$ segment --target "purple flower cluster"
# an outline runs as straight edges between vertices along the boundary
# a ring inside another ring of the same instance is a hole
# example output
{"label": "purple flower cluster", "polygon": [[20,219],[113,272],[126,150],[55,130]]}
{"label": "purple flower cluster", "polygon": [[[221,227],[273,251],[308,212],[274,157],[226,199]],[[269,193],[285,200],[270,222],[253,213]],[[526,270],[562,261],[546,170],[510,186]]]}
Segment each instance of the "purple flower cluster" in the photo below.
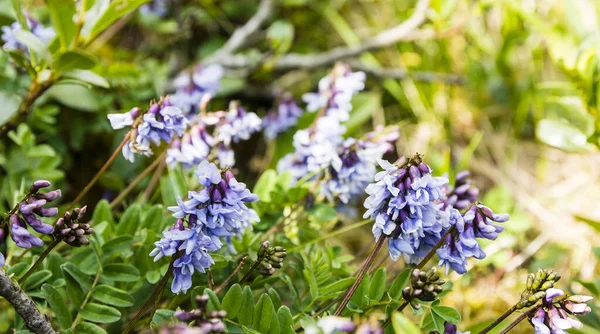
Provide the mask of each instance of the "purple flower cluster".
{"label": "purple flower cluster", "polygon": [[290,172],[296,181],[312,173],[320,173],[330,166],[339,170],[342,166],[342,162],[338,154],[337,147],[342,144],[344,140],[342,136],[346,129],[334,119],[328,116],[325,116],[318,119],[314,127],[297,131],[293,138],[294,152],[285,156],[278,162],[277,169],[281,173],[286,171]]}
{"label": "purple flower cluster", "polygon": [[467,209],[470,205],[478,200],[479,193],[479,189],[471,185],[471,180],[469,179],[470,173],[467,171],[462,171],[456,174],[455,183],[453,188],[446,191],[447,197],[444,201],[444,208],[453,207],[459,210]]}
{"label": "purple flower cluster", "polygon": [[444,326],[444,330],[443,334],[470,334],[470,332],[464,332],[458,331],[457,326],[451,323],[447,322],[446,322]]}
{"label": "purple flower cluster", "polygon": [[388,243],[390,256],[395,262],[403,253],[407,262],[416,263],[425,256],[439,241],[451,224],[449,215],[441,209],[441,201],[444,197],[443,188],[447,182],[446,178],[432,176],[430,167],[421,162],[421,158],[418,154],[400,166],[380,159],[380,166],[385,170],[375,175],[375,183],[368,184],[366,191],[369,196],[364,203],[366,210],[364,218],[369,217],[374,220],[373,232],[377,241],[383,234],[389,238]]}
{"label": "purple flower cluster", "polygon": [[174,84],[176,88],[176,93],[170,96],[170,100],[173,104],[181,109],[188,117],[197,113],[201,102],[205,94],[215,94],[220,88],[220,81],[223,75],[223,68],[219,65],[210,65],[205,67],[201,65],[195,68],[192,73],[186,73],[181,75],[175,79]]}
{"label": "purple flower cluster", "polygon": [[593,299],[592,297],[579,295],[564,297],[564,293],[561,289],[551,288],[547,290],[541,306],[530,320],[531,323],[534,327],[536,334],[567,334],[566,330],[572,328],[581,329],[583,326],[581,322],[567,315],[581,316],[591,312],[591,308],[585,303]]}
{"label": "purple flower cluster", "polygon": [[[9,27],[7,26],[1,27],[2,33],[1,39],[4,41],[3,50],[27,50],[26,46],[22,44],[16,39],[15,32],[22,30],[22,26],[19,22],[15,22]],[[28,16],[26,19],[29,30],[32,34],[39,38],[43,43],[47,45],[54,38],[55,34],[53,27],[44,27],[41,23],[34,19]]]}
{"label": "purple flower cluster", "polygon": [[481,238],[491,240],[495,240],[504,227],[494,224],[494,222],[501,223],[506,222],[509,218],[509,214],[495,214],[487,207],[480,203],[473,205],[461,216],[456,209],[451,209],[450,223],[455,227],[455,231],[447,235],[445,244],[436,251],[440,259],[439,266],[445,265],[447,273],[450,268],[460,274],[466,273],[467,259],[471,257],[478,259],[483,259],[486,255],[478,243],[477,238]]}
{"label": "purple flower cluster", "polygon": [[[157,103],[153,103],[148,110],[143,116],[142,122],[130,133],[130,138],[123,147],[123,155],[129,161],[134,162],[135,158],[134,154],[141,154],[147,156],[152,155],[151,143],[158,145],[162,142],[170,143],[176,136],[182,136],[186,128],[188,121],[185,117],[180,109],[172,105],[169,99],[162,99]],[[114,130],[135,124],[134,119],[139,115],[139,108],[134,108],[129,112],[121,114],[109,114],[108,117]]]}
{"label": "purple flower cluster", "polygon": [[360,325],[356,325],[351,319],[335,316],[325,316],[318,320],[316,326],[306,328],[305,333],[308,334],[328,334],[343,333],[366,334],[382,334],[383,331],[377,324],[373,325],[369,323],[364,323]]}
{"label": "purple flower cluster", "polygon": [[199,165],[199,163],[206,160],[211,151],[216,144],[216,140],[208,132],[204,123],[200,123],[191,127],[188,132],[185,133],[181,139],[175,139],[170,147],[167,151],[167,158],[166,160],[169,165],[173,165],[180,162],[184,168],[189,169]]}
{"label": "purple flower cluster", "polygon": [[[222,237],[230,245],[231,237],[241,235],[245,229],[251,228],[252,223],[259,221],[259,217],[254,210],[247,208],[246,203],[255,202],[259,198],[247,189],[245,184],[237,181],[231,171],[220,172],[215,164],[204,160],[199,164],[196,174],[200,184],[205,187],[200,191],[189,191],[188,195],[189,199],[185,202],[179,198],[177,206],[169,207],[177,221],[170,230],[163,232],[163,238],[155,244],[156,248],[150,253],[156,261],[164,256],[171,256],[180,251],[184,253],[174,263],[174,279],[171,290],[175,293],[185,292],[192,286],[192,275],[196,270],[203,272],[212,265],[213,261],[209,253],[217,251],[223,246]],[[187,218],[187,224],[183,223]]]}
{"label": "purple flower cluster", "polygon": [[372,180],[377,171],[376,167],[377,161],[381,159],[385,153],[393,150],[391,143],[398,139],[399,135],[398,131],[396,127],[392,127],[386,130],[380,127],[376,130],[380,133],[372,132],[366,135],[364,139],[358,140],[351,138],[346,139],[343,144],[338,147],[339,157],[341,164],[336,167],[332,166],[328,169],[329,175],[327,179],[322,185],[322,191],[330,201],[334,201],[338,198],[343,204],[348,204],[352,198],[358,198],[363,194],[366,187]]}
{"label": "purple flower cluster", "polygon": [[302,115],[303,111],[295,102],[290,95],[286,95],[280,101],[275,109],[270,111],[263,119],[263,125],[265,137],[268,139],[272,139],[276,138],[278,134],[284,132],[297,124],[298,118]]}
{"label": "purple flower cluster", "polygon": [[348,65],[340,64],[336,64],[332,72],[318,82],[318,93],[308,93],[303,95],[303,99],[307,104],[307,110],[313,112],[320,110],[324,110],[326,115],[330,116],[339,121],[343,122],[348,120],[352,108],[351,101],[352,97],[358,92],[364,89],[364,83],[366,76],[364,72],[352,72]]}
{"label": "purple flower cluster", "polygon": [[[55,207],[45,207],[47,203],[53,202],[61,197],[61,190],[55,190],[44,193],[39,190],[50,186],[50,182],[45,180],[39,180],[34,182],[27,196],[18,205],[16,212],[9,217],[9,229],[11,237],[17,246],[23,248],[27,249],[33,246],[43,246],[43,241],[38,237],[33,235],[28,229],[28,225],[39,233],[49,235],[53,233],[54,227],[43,222],[39,217],[52,217],[58,215],[58,209]],[[4,265],[4,257],[0,254],[0,267]],[[0,242],[5,238],[0,234]]]}
{"label": "purple flower cluster", "polygon": [[215,136],[219,142],[227,146],[229,146],[232,142],[236,143],[242,140],[248,140],[252,134],[260,131],[262,124],[261,120],[255,113],[246,111],[236,102],[230,104],[229,111],[222,118],[217,125],[215,130],[216,134]]}

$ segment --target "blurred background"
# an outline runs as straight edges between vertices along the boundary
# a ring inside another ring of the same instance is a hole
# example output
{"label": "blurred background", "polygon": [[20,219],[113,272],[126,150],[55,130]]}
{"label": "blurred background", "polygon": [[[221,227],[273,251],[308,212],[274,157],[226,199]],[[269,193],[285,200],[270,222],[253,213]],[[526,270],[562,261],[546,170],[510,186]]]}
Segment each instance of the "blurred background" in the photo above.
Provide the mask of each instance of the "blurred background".
{"label": "blurred background", "polygon": [[[356,97],[348,134],[364,134],[377,125],[399,124],[402,135],[396,147],[401,154],[422,153],[438,175],[468,169],[485,195],[482,200],[497,212],[510,212],[511,219],[499,239],[483,248],[489,257],[476,263],[467,276],[451,276],[455,288],[443,301],[459,310],[464,318],[461,328],[477,331],[481,324],[500,315],[517,300],[527,274],[540,268],[554,269],[563,276],[559,286],[574,293],[593,295],[596,299],[594,311],[581,320],[586,324],[581,333],[599,333],[600,261],[600,111],[600,0],[431,0],[424,23],[395,44],[345,60],[351,67],[368,71],[367,89]],[[56,85],[36,104],[25,125],[9,136],[17,145],[0,144],[0,175],[4,194],[21,187],[21,179],[46,178],[59,183],[67,198],[73,198],[104,162],[123,137],[111,130],[105,114],[144,105],[150,100],[172,92],[171,79],[218,50],[232,33],[255,14],[260,1],[241,0],[154,0],[105,31],[88,49],[101,59],[95,70],[111,82],[111,89],[89,89],[74,85]],[[249,39],[239,53],[257,61],[250,68],[227,68],[221,90],[210,108],[225,108],[229,100],[239,99],[246,108],[264,116],[282,90],[299,99],[303,92],[312,91],[331,66],[280,69],[273,65],[285,53],[317,53],[339,46],[356,46],[380,32],[400,24],[414,14],[416,1],[372,0],[279,0],[263,31]],[[292,130],[271,144],[259,135],[235,148],[242,180],[252,185],[263,170],[291,149]],[[141,158],[133,165],[119,158],[88,196],[88,204],[116,194],[148,164]],[[27,78],[12,65],[6,53],[0,53],[0,100],[9,104],[13,95],[26,94]],[[44,23],[50,20],[42,1],[25,0],[27,11]],[[9,0],[0,0],[0,25],[10,24],[14,18]],[[350,249],[359,249],[366,230],[344,239]],[[401,272],[403,265],[388,263],[389,273]],[[529,324],[521,324],[515,332],[532,332]],[[2,122],[8,116],[0,112]]]}

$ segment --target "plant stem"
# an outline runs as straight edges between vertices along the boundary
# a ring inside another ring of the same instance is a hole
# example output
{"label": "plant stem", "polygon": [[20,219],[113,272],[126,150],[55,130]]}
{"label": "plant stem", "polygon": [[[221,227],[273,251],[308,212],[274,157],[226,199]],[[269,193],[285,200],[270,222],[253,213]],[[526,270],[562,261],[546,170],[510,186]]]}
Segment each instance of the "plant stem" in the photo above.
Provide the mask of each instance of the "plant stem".
{"label": "plant stem", "polygon": [[[160,158],[160,163],[153,176],[152,177],[150,182],[143,194],[141,199],[143,203],[144,202],[148,199],[154,190],[156,186],[159,182],[160,181],[160,177],[166,166],[166,161],[164,158]],[[166,151],[162,153],[166,156]]]}
{"label": "plant stem", "polygon": [[110,202],[109,207],[112,209],[116,207],[133,189],[136,185],[156,167],[163,159],[166,154],[166,150],[158,157],[131,182],[117,197]]}
{"label": "plant stem", "polygon": [[36,78],[33,78],[29,88],[28,93],[25,98],[21,103],[14,116],[9,119],[5,124],[0,127],[0,139],[6,136],[10,130],[14,128],[21,122],[26,118],[33,104],[54,82],[54,78],[50,78],[42,83],[38,83]]}
{"label": "plant stem", "polygon": [[[396,311],[398,312],[402,312],[403,310],[409,303],[408,301],[404,301],[399,307]],[[383,324],[381,328],[382,330],[386,328],[391,322],[391,315]]]}
{"label": "plant stem", "polygon": [[151,305],[152,305],[156,298],[160,298],[160,296],[169,279],[173,272],[174,268],[174,263],[178,256],[173,256],[170,263],[169,267],[167,271],[161,280],[157,285],[153,292],[147,301],[143,305],[133,319],[131,320],[121,334],[125,334],[132,330],[137,320],[139,320]]}
{"label": "plant stem", "polygon": [[515,327],[523,320],[529,316],[534,314],[541,306],[537,306],[532,308],[526,312],[523,313],[503,330],[499,333],[501,334],[505,334],[507,333]]}
{"label": "plant stem", "polygon": [[216,294],[217,294],[225,287],[226,287],[229,282],[234,278],[241,269],[243,266],[247,258],[247,256],[242,257],[242,258],[237,266],[231,274],[218,286],[212,291]]}
{"label": "plant stem", "polygon": [[16,203],[14,207],[7,213],[5,217],[4,216],[0,222],[0,228],[2,227],[4,222],[10,218],[18,209],[20,205],[20,203],[26,200],[31,194],[31,193],[29,190],[26,195],[20,200]]}
{"label": "plant stem", "polygon": [[258,266],[260,264],[261,258],[258,258],[257,260],[250,268],[242,278],[239,282],[240,285],[244,283],[250,277],[252,273]]}
{"label": "plant stem", "polygon": [[102,273],[102,268],[99,268],[96,276],[90,290],[87,294],[85,298],[80,307],[76,317],[73,322],[71,328],[71,330],[75,330],[76,325],[77,325],[81,318],[80,315],[83,310],[87,304],[90,300],[95,289],[99,281],[100,277]]}
{"label": "plant stem", "polygon": [[450,229],[448,229],[438,242],[421,261],[416,265],[414,269],[422,269],[436,253],[436,250],[442,246],[445,242],[446,237],[456,229],[453,225]]}
{"label": "plant stem", "polygon": [[334,316],[339,316],[344,309],[347,304],[356,290],[370,267],[378,252],[387,238],[387,236],[382,235],[379,239],[375,246],[373,250],[369,255],[362,267],[355,281],[346,294],[344,298],[334,313]]}
{"label": "plant stem", "polygon": [[340,234],[342,234],[365,225],[371,222],[371,221],[372,220],[368,219],[367,220],[363,220],[353,224],[346,226],[324,236],[310,241],[298,246],[292,248],[287,251],[290,252],[290,253],[301,249],[306,246],[322,241],[323,241],[336,236]]}
{"label": "plant stem", "polygon": [[67,211],[74,207],[76,203],[82,199],[96,182],[99,178],[108,168],[116,158],[119,154],[126,143],[129,139],[129,135],[132,130],[130,130],[124,137],[122,141],[106,162],[104,164],[101,168],[78,195],[69,205],[64,211]]}
{"label": "plant stem", "polygon": [[479,334],[483,334],[488,332],[499,324],[505,319],[509,316],[515,311],[516,311],[516,305],[514,305],[508,310],[493,322],[482,330]]}
{"label": "plant stem", "polygon": [[18,283],[21,283],[25,281],[35,270],[42,262],[47,256],[62,240],[63,239],[57,238],[51,243],[48,246],[45,250],[40,256],[37,260],[23,276],[18,279]]}

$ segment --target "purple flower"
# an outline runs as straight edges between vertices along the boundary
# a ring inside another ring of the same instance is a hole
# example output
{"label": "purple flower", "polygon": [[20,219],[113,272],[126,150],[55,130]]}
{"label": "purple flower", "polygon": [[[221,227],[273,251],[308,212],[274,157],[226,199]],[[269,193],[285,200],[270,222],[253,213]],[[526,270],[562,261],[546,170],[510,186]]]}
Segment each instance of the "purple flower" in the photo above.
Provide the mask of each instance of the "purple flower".
{"label": "purple flower", "polygon": [[479,189],[472,186],[469,177],[470,173],[467,171],[462,171],[458,173],[457,172],[454,188],[450,190],[446,189],[447,195],[444,201],[444,207],[452,206],[453,207],[460,210],[464,210],[477,201],[479,193]]}
{"label": "purple flower", "polygon": [[444,330],[443,334],[470,334],[470,332],[462,332],[457,330],[457,326],[448,322],[446,322],[444,326]]}
{"label": "purple flower", "polygon": [[330,74],[319,81],[318,88],[318,93],[308,93],[303,95],[303,99],[307,104],[307,111],[314,112],[321,109],[325,109],[325,114],[334,118],[341,122],[348,120],[352,108],[351,101],[352,97],[358,92],[364,89],[365,73],[361,72],[352,72],[348,66],[341,64],[337,64]]}
{"label": "purple flower", "polygon": [[356,326],[351,319],[335,316],[325,316],[318,320],[316,327],[312,327],[306,328],[305,333],[308,334],[331,334],[343,332],[352,332],[355,330]]}
{"label": "purple flower", "polygon": [[388,243],[391,258],[395,261],[403,253],[407,262],[415,263],[425,256],[441,238],[450,225],[449,215],[442,211],[440,202],[443,196],[443,188],[447,181],[444,177],[432,177],[430,168],[425,164],[421,162],[421,158],[417,155],[401,166],[395,165],[383,160],[379,162],[384,171],[375,174],[375,183],[368,184],[366,191],[369,196],[364,203],[366,210],[364,218],[369,217],[374,220],[373,231],[376,241],[384,234],[389,237]]}
{"label": "purple flower", "polygon": [[[592,311],[585,303],[593,298],[586,296],[574,296],[564,297],[564,292],[559,289],[551,288],[547,290],[541,306],[530,320],[531,323],[534,327],[536,334],[563,334],[568,329],[574,328],[579,329],[583,327],[581,322],[568,316],[568,314],[579,315],[583,315]],[[578,312],[572,312],[571,309],[577,309]]]}
{"label": "purple flower", "polygon": [[125,113],[120,113],[108,114],[107,117],[111,123],[111,127],[116,130],[129,126],[133,125],[135,119],[140,114],[140,109],[136,107]]}
{"label": "purple flower", "polygon": [[180,162],[184,168],[189,169],[195,167],[202,161],[206,160],[212,149],[215,147],[216,143],[215,139],[207,132],[204,124],[199,124],[192,127],[189,132],[184,134],[181,140],[175,139],[170,147],[167,151],[167,156],[166,160],[169,165],[173,165]]}
{"label": "purple flower", "polygon": [[282,98],[275,110],[271,110],[265,117],[262,122],[266,139],[274,139],[280,133],[284,132],[297,124],[298,118],[303,114],[302,110],[288,94]]}
{"label": "purple flower", "polygon": [[31,234],[27,228],[24,221],[14,213],[9,219],[11,237],[17,246],[23,248],[27,249],[33,246],[43,246],[43,241],[39,238]]}
{"label": "purple flower", "polygon": [[260,118],[253,112],[247,112],[240,106],[236,103],[231,103],[229,110],[220,121],[215,130],[216,132],[216,137],[217,141],[227,146],[229,146],[232,142],[236,143],[242,140],[248,140],[252,134],[260,131],[262,122]]}
{"label": "purple flower", "polygon": [[[5,42],[3,46],[3,50],[27,50],[27,47],[19,42],[16,38],[15,32],[23,29],[19,22],[15,22],[9,27],[7,26],[1,27],[2,33],[1,39]],[[36,20],[28,16],[26,18],[27,24],[31,33],[40,39],[43,43],[47,45],[55,37],[55,33],[52,27],[45,27],[40,23]]]}
{"label": "purple flower", "polygon": [[186,115],[192,115],[197,113],[200,104],[205,94],[215,94],[220,88],[220,81],[223,75],[223,68],[219,65],[210,65],[205,67],[200,65],[195,68],[192,73],[186,73],[181,75],[175,79],[174,84],[177,92],[170,97],[170,101],[176,106],[182,109]]}

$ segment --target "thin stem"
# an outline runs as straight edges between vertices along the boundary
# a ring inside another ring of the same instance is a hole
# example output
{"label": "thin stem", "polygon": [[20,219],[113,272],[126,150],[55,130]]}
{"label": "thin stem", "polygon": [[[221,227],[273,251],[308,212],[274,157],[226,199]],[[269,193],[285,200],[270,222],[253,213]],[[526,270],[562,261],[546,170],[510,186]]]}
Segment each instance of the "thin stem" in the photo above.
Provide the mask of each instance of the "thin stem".
{"label": "thin stem", "polygon": [[505,334],[507,333],[519,324],[521,321],[534,314],[541,306],[537,306],[532,308],[526,312],[523,313],[503,330],[499,333],[501,334]]}
{"label": "thin stem", "polygon": [[29,190],[26,195],[20,200],[16,203],[14,207],[7,213],[5,217],[3,217],[1,223],[0,221],[0,226],[7,220],[17,211],[21,203],[27,199],[31,194],[31,193]]}
{"label": "thin stem", "polygon": [[211,290],[213,290],[214,286],[214,281],[212,272],[209,268],[207,271],[207,280],[208,288]]}
{"label": "thin stem", "polygon": [[[166,160],[163,158],[160,159],[160,164],[156,170],[149,184],[144,192],[142,196],[142,202],[145,202],[150,196],[159,182],[160,181],[160,177],[166,166]],[[162,155],[166,155],[166,151],[162,153],[164,154]]]}
{"label": "thin stem", "polygon": [[[14,116],[5,123],[0,128],[0,138],[4,138],[8,133],[11,130],[17,126],[21,122],[26,118],[32,106],[37,99],[53,84],[55,79],[52,77],[42,83],[38,83],[36,78],[33,78],[29,88],[28,93],[23,100]],[[31,56],[33,57],[35,53],[31,52]]]}
{"label": "thin stem", "polygon": [[493,322],[482,330],[479,334],[483,334],[488,333],[488,332],[499,324],[514,312],[516,311],[516,305],[514,305],[508,310]]}
{"label": "thin stem", "polygon": [[353,284],[350,288],[342,301],[334,313],[334,316],[339,316],[349,301],[361,282],[376,256],[379,251],[387,238],[386,236],[381,236],[378,241],[373,250],[363,265],[356,279]]}
{"label": "thin stem", "polygon": [[135,324],[143,315],[151,305],[153,305],[155,298],[159,298],[162,292],[174,270],[174,263],[178,256],[173,256],[170,263],[169,267],[167,271],[161,280],[157,285],[152,294],[147,301],[146,301],[138,312],[134,317],[128,324],[124,330],[123,330],[122,334],[125,334],[132,330]]}
{"label": "thin stem", "polygon": [[251,267],[242,278],[239,282],[240,285],[244,283],[251,275],[253,271],[257,268],[260,263],[261,259],[259,258]]}
{"label": "thin stem", "polygon": [[74,207],[76,203],[80,201],[97,181],[102,174],[106,171],[119,154],[126,143],[129,139],[130,130],[124,137],[122,141],[106,162],[92,179],[69,205],[64,211],[67,211]]}
{"label": "thin stem", "polygon": [[37,260],[30,268],[22,277],[18,279],[18,283],[21,283],[25,281],[36,269],[43,261],[47,256],[62,240],[63,239],[57,238],[45,249],[45,250],[40,256]]}
{"label": "thin stem", "polygon": [[[396,311],[398,312],[402,312],[403,310],[409,303],[408,301],[404,301]],[[383,324],[381,328],[382,330],[386,328],[391,322],[391,315]]]}
{"label": "thin stem", "polygon": [[218,294],[223,288],[227,286],[230,281],[236,276],[241,269],[245,263],[247,256],[242,257],[242,258],[237,266],[231,274],[218,286],[213,290],[215,294]]}
{"label": "thin stem", "polygon": [[87,294],[85,298],[80,307],[76,317],[73,322],[70,330],[74,330],[81,318],[80,315],[83,310],[87,304],[90,300],[95,289],[99,281],[100,277],[102,273],[102,269],[100,267],[99,269],[90,290]]}
{"label": "thin stem", "polygon": [[112,209],[116,207],[133,189],[136,185],[156,167],[163,159],[166,154],[166,150],[158,157],[135,178],[117,197],[110,202],[109,207]]}

